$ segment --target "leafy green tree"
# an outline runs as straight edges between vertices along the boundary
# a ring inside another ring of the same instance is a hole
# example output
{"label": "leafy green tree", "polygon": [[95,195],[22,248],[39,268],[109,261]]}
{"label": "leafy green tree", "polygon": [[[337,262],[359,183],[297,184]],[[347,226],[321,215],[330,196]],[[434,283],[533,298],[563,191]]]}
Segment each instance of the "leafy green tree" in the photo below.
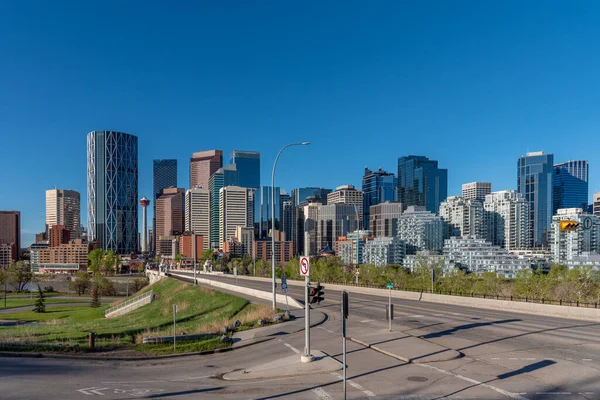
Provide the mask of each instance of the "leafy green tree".
{"label": "leafy green tree", "polygon": [[33,274],[30,265],[25,263],[22,261],[18,261],[18,262],[9,266],[7,274],[8,283],[18,292],[21,292],[25,287],[33,278]]}
{"label": "leafy green tree", "polygon": [[89,265],[88,270],[94,273],[99,273],[103,267],[103,264],[105,257],[104,251],[99,248],[91,251],[88,255]]}
{"label": "leafy green tree", "polygon": [[179,253],[178,252],[175,256],[174,261],[177,268],[180,268],[181,264],[184,259],[184,258],[183,254]]}
{"label": "leafy green tree", "polygon": [[447,292],[460,293],[470,293],[472,290],[471,280],[464,270],[456,268],[454,268],[447,274],[441,279],[440,287],[443,291]]}
{"label": "leafy green tree", "polygon": [[162,260],[162,258],[160,254],[157,254],[154,259],[156,263],[160,264]]}
{"label": "leafy green tree", "polygon": [[45,302],[45,298],[43,292],[43,291],[39,285],[38,286],[38,294],[33,311],[37,312],[38,313],[43,313],[46,311]]}
{"label": "leafy green tree", "polygon": [[502,282],[495,272],[489,272],[481,273],[475,281],[472,288],[472,292],[480,295],[493,296],[499,295],[502,289]]}
{"label": "leafy green tree", "polygon": [[69,283],[70,288],[78,292],[79,297],[87,291],[90,287],[91,282],[90,281],[90,275],[86,272],[80,271],[75,274],[74,280],[73,278]]}
{"label": "leafy green tree", "polygon": [[92,285],[92,289],[91,293],[92,295],[91,307],[94,308],[100,307],[100,296],[98,284],[95,280]]}
{"label": "leafy green tree", "polygon": [[109,250],[104,253],[100,269],[103,275],[114,274],[119,261],[119,257],[115,253],[113,250]]}

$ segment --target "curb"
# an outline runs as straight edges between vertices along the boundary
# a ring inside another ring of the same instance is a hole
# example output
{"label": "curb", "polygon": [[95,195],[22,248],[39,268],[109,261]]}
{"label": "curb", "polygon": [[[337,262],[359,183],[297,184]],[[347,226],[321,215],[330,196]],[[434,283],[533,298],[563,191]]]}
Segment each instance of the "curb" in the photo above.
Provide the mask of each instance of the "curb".
{"label": "curb", "polygon": [[399,360],[407,363],[414,364],[425,364],[434,362],[438,362],[449,361],[464,357],[462,353],[452,349],[446,348],[446,350],[450,351],[455,351],[458,355],[454,356],[454,357],[443,360],[420,361],[417,359],[410,359],[406,357],[399,355],[369,344],[358,339],[352,337],[348,337],[350,340],[367,348],[370,348],[380,353]]}

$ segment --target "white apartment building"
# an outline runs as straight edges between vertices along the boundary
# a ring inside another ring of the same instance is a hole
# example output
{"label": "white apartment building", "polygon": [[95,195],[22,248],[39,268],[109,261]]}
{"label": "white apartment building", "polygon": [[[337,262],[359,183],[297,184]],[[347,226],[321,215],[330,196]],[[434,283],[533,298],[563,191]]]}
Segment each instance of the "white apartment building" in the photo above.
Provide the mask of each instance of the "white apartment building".
{"label": "white apartment building", "polygon": [[403,207],[402,203],[385,201],[376,205],[370,206],[369,223],[370,230],[372,231],[374,237],[386,237],[397,236],[398,232],[398,221],[403,211]]}
{"label": "white apartment building", "polygon": [[309,256],[316,255],[318,250],[317,247],[317,223],[319,207],[323,204],[316,202],[307,204],[303,208],[303,213],[304,219],[303,223],[304,239],[304,251],[303,255]]}
{"label": "white apartment building", "polygon": [[193,232],[197,235],[203,236],[203,250],[210,249],[210,193],[209,189],[204,189],[200,187],[194,187],[194,188],[187,190],[185,194],[185,230],[189,232]]}
{"label": "white apartment building", "polygon": [[371,240],[367,240],[363,248],[363,252],[362,256],[364,264],[371,264],[376,266],[397,265],[403,264],[404,258],[406,254],[406,243],[401,239],[397,237],[378,237]]}
{"label": "white apartment building", "polygon": [[406,254],[414,254],[420,250],[426,250],[441,251],[443,247],[444,223],[440,217],[428,211],[422,206],[409,206],[399,219],[398,237],[406,242]]}
{"label": "white apartment building", "polygon": [[506,190],[491,193],[487,195],[483,205],[485,210],[484,219],[484,223],[487,229],[486,238],[491,244],[502,247],[508,250],[515,249],[530,248],[532,245],[532,236],[530,224],[530,206],[522,194],[512,190]]}
{"label": "white apartment building", "polygon": [[222,250],[223,243],[235,237],[236,235],[236,227],[252,227],[254,223],[253,208],[254,208],[253,199],[253,193],[252,189],[243,188],[235,186],[227,186],[220,189],[219,194],[219,245]]}
{"label": "white apartment building", "polygon": [[341,203],[353,205],[358,215],[358,220],[362,222],[363,214],[362,210],[363,206],[363,190],[357,189],[352,185],[343,185],[338,187],[337,187],[335,191],[327,195],[327,204],[329,205],[337,203]]}
{"label": "white apartment building", "polygon": [[445,269],[448,270],[458,265],[465,267],[470,271],[474,273],[494,272],[499,275],[509,278],[514,278],[519,270],[531,268],[531,260],[524,258],[520,258],[509,253],[506,249],[493,245],[489,242],[483,239],[466,237],[464,238],[450,238],[445,241],[443,254],[444,254],[446,261]]}
{"label": "white apartment building", "polygon": [[71,190],[61,190],[56,188],[46,191],[46,223],[48,231],[53,225],[63,225],[69,230],[71,239],[75,239],[80,237],[80,196],[79,192]]}
{"label": "white apartment building", "polygon": [[566,261],[566,265],[567,265],[569,269],[584,268],[588,267],[596,270],[600,270],[600,254],[592,252],[583,252],[581,255],[575,256],[571,259]]}
{"label": "white apartment building", "polygon": [[452,237],[472,236],[480,238],[485,238],[486,232],[483,203],[477,199],[473,199],[467,200],[459,196],[450,196],[445,201],[440,204],[439,215],[444,220],[446,227],[445,238]]}
{"label": "white apartment building", "polygon": [[479,200],[482,202],[484,201],[486,196],[491,193],[491,189],[492,185],[490,182],[473,182],[471,183],[467,183],[462,185],[462,197],[466,200]]}
{"label": "white apartment building", "polygon": [[417,267],[421,264],[425,266],[429,270],[433,269],[432,268],[445,265],[446,261],[444,256],[434,251],[426,251],[420,251],[415,255],[406,255],[403,260],[403,267],[408,269],[413,273]]}
{"label": "white apartment building", "polygon": [[341,259],[344,264],[363,264],[363,249],[368,237],[372,236],[370,230],[361,230],[348,233],[344,239],[337,241],[336,254]]}
{"label": "white apartment building", "polygon": [[593,214],[597,216],[600,216],[600,192],[598,192],[594,194],[593,199]]}
{"label": "white apartment building", "polygon": [[[550,235],[549,244],[553,260],[556,263],[564,264],[586,252],[600,252],[600,217],[584,213],[581,208],[557,209],[557,214],[553,216],[550,228]],[[580,225],[573,231],[564,231],[560,229],[560,221],[567,220],[575,221]]]}

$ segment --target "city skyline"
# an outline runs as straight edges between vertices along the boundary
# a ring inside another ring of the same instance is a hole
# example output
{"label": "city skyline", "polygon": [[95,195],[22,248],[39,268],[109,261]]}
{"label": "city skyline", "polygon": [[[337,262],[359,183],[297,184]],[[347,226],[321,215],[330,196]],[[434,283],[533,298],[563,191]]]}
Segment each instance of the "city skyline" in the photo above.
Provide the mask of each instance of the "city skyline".
{"label": "city skyline", "polygon": [[[3,52],[9,62],[0,65],[0,76],[6,77],[0,95],[0,117],[3,121],[3,145],[10,149],[0,161],[0,168],[7,172],[2,187],[13,188],[11,196],[0,195],[0,210],[21,210],[23,247],[34,241],[34,234],[43,231],[45,190],[55,187],[77,190],[86,205],[85,134],[98,128],[126,132],[139,136],[139,196],[152,197],[152,159],[177,159],[179,171],[177,186],[189,189],[189,158],[193,152],[220,148],[226,156],[237,148],[261,153],[261,183],[269,182],[274,155],[288,141],[312,141],[312,146],[287,150],[278,163],[276,185],[286,190],[310,186],[332,188],[349,183],[359,188],[363,169],[397,171],[396,158],[417,153],[438,161],[441,168],[448,169],[448,196],[460,195],[463,182],[492,182],[495,190],[516,190],[514,161],[529,151],[542,150],[554,154],[556,162],[589,160],[589,200],[600,188],[600,158],[593,145],[600,121],[597,115],[600,55],[591,51],[600,32],[596,17],[600,4],[571,5],[566,19],[564,7],[471,2],[462,6],[396,3],[356,7],[335,5],[244,4],[237,7],[190,5],[184,13],[170,5],[139,6],[125,3],[116,15],[109,5],[70,4],[66,7],[40,2],[33,8],[14,2],[0,5],[0,32],[7,40]],[[47,162],[41,175],[35,162],[24,162],[24,150],[32,161],[47,158],[48,150],[67,155],[59,162]],[[560,145],[563,138],[573,136],[590,139],[590,145],[571,150]],[[86,29],[97,22],[99,13],[111,31]]]}

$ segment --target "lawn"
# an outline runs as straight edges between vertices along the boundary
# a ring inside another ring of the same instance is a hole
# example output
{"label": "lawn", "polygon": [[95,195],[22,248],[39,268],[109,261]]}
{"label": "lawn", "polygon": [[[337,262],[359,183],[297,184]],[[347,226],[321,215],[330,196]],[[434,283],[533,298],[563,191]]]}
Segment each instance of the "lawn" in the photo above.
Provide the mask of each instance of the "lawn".
{"label": "lawn", "polygon": [[[31,298],[14,298],[8,297],[6,303],[6,307],[4,307],[4,299],[0,298],[0,310],[20,307],[27,306],[33,306],[37,299],[36,295]],[[49,304],[72,303],[90,303],[92,299],[67,299],[45,298],[45,304],[49,305]]]}
{"label": "lawn", "polygon": [[[37,325],[0,327],[0,343],[10,343],[79,345],[83,350],[87,349],[87,337],[90,332],[96,332],[96,346],[102,348],[131,348],[136,343],[135,350],[145,351],[149,345],[141,345],[141,338],[147,336],[169,336],[173,334],[173,304],[178,304],[177,323],[177,334],[210,333],[218,332],[223,325],[230,325],[238,318],[246,329],[253,326],[258,318],[271,318],[274,312],[267,306],[249,304],[247,300],[231,295],[204,288],[194,286],[171,279],[165,279],[144,290],[154,290],[156,297],[155,301],[124,316],[108,319],[104,318],[104,312],[107,307],[92,308],[88,306],[59,307],[47,308],[46,313],[37,313],[30,311],[0,315],[0,319],[7,319],[41,323]],[[200,342],[177,344],[183,350],[194,351],[223,346],[214,339],[207,339],[206,343]],[[153,345],[153,353],[167,351],[169,345]]]}

